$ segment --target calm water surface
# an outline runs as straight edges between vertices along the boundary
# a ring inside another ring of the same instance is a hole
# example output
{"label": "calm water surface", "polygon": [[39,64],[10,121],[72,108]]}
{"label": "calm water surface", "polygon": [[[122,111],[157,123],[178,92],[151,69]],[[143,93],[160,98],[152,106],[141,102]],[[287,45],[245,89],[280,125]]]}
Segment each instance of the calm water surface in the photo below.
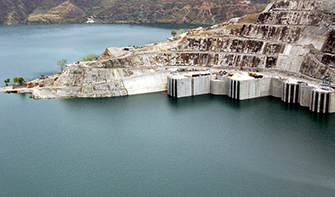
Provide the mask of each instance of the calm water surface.
{"label": "calm water surface", "polygon": [[[175,99],[161,93],[125,97],[96,99],[36,100],[28,99],[29,95],[21,95],[0,93],[0,196],[334,196],[335,189],[335,115],[321,116],[315,115],[304,108],[285,105],[278,99],[270,97],[237,102],[225,97],[208,95],[179,99]],[[57,71],[56,61],[63,58],[75,61],[90,53],[100,54],[107,46],[117,46],[140,45],[165,40],[176,27],[127,25],[61,25],[29,26],[20,25],[16,26],[0,26],[0,56],[2,60],[0,66],[0,79],[22,75],[27,78]]]}

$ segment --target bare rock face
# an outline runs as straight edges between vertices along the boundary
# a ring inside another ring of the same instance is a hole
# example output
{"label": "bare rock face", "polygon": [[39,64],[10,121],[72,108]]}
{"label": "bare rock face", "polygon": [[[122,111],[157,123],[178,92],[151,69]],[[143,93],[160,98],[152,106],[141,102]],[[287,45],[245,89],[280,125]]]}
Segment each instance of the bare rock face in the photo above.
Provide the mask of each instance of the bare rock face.
{"label": "bare rock face", "polygon": [[128,52],[120,49],[116,47],[110,47],[106,48],[105,52],[101,54],[99,58],[97,59],[108,59],[120,57],[128,54]]}
{"label": "bare rock face", "polygon": [[[216,66],[244,68],[258,68],[275,69],[281,71],[287,71],[299,73],[315,78],[319,79],[323,76],[335,77],[334,72],[334,57],[335,35],[334,29],[335,21],[335,8],[334,10],[335,0],[316,1],[308,0],[281,0],[270,3],[263,12],[259,14],[256,23],[252,24],[247,24],[239,23],[222,27],[207,33],[203,33],[204,36],[191,36],[178,46],[178,52],[207,52],[208,56],[202,55],[206,59],[209,66]],[[199,59],[197,55],[195,59]]]}
{"label": "bare rock face", "polygon": [[253,19],[254,23],[242,23],[248,20],[244,18],[241,23],[221,23],[218,27],[199,28],[179,36],[177,40],[165,42],[147,46],[142,49],[137,49],[126,51],[113,47],[107,48],[105,52],[95,61],[75,63],[68,65],[59,78],[53,85],[44,89],[58,97],[62,96],[85,97],[103,97],[120,96],[166,90],[166,76],[173,67],[196,67],[250,69],[260,69],[279,72],[290,72],[311,77],[319,80],[324,76],[335,77],[335,0],[278,0],[269,4],[263,12],[258,15],[257,20]]}

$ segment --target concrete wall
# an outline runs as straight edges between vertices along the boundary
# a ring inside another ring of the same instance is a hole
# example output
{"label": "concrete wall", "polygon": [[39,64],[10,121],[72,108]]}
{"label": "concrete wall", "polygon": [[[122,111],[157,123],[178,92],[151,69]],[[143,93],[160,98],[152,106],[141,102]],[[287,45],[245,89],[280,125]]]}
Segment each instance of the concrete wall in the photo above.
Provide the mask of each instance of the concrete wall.
{"label": "concrete wall", "polygon": [[243,80],[241,81],[240,82],[240,86],[239,90],[240,98],[238,99],[242,100],[254,98],[256,98],[260,96],[259,93],[259,88],[257,87],[259,82],[259,80]]}
{"label": "concrete wall", "polygon": [[211,94],[216,95],[228,95],[228,82],[229,82],[227,77],[223,77],[223,79],[221,80],[211,80],[210,82],[210,86]]}
{"label": "concrete wall", "polygon": [[209,94],[210,92],[210,76],[203,76],[201,77],[192,77],[192,95],[196,95]]}
{"label": "concrete wall", "polygon": [[265,77],[260,80],[259,79],[259,84],[260,90],[259,88],[260,96],[261,97],[270,96],[271,94],[271,88],[272,90],[271,82],[272,78],[269,77]]}
{"label": "concrete wall", "polygon": [[166,91],[167,89],[167,80],[166,80],[169,73],[168,71],[161,71],[159,72],[151,73],[142,75],[125,78],[123,80],[124,86],[128,93],[128,95],[132,95],[139,94],[154,92]]}
{"label": "concrete wall", "polygon": [[330,110],[327,112],[331,113],[335,113],[335,93],[331,93],[329,96],[329,106],[328,110]]}
{"label": "concrete wall", "polygon": [[[283,102],[290,103],[298,103],[302,106],[311,108],[309,110],[319,113],[335,113],[335,93],[331,93],[323,90],[317,89],[312,86],[308,86],[307,83],[299,83],[296,81],[289,81],[284,79],[273,77],[267,77],[256,79],[252,78],[248,79],[238,79],[226,76],[219,80],[215,79],[210,80],[210,77],[178,78],[168,77],[168,95],[178,98],[203,94],[227,95],[233,99],[239,100],[243,100],[268,96],[273,96],[282,99]],[[177,85],[177,97],[174,90]]]}
{"label": "concrete wall", "polygon": [[177,98],[192,96],[192,79],[190,78],[182,78],[180,79],[176,79],[177,91]]}
{"label": "concrete wall", "polygon": [[192,78],[186,77],[178,77],[169,75],[167,78],[168,83],[167,86],[167,91],[170,96],[178,98],[192,96]]}
{"label": "concrete wall", "polygon": [[271,78],[270,87],[271,85],[270,91],[270,95],[274,97],[280,98],[282,97],[283,89],[283,80],[278,78]]}
{"label": "concrete wall", "polygon": [[314,89],[313,87],[305,85],[306,84],[299,84],[299,103],[300,105],[305,107],[309,107],[311,103],[311,99],[312,89]]}
{"label": "concrete wall", "polygon": [[211,92],[210,85],[210,76],[194,77],[192,77],[176,76],[171,75],[167,77],[168,84],[167,85],[168,90],[167,91],[169,95],[178,98],[190,96],[202,95],[203,94],[208,94]]}
{"label": "concrete wall", "polygon": [[[270,95],[271,78],[260,78],[258,79],[240,80],[236,80],[230,79],[230,87],[235,86],[234,89],[235,95],[230,93],[229,96],[236,99],[243,100],[261,97],[270,96],[271,94]],[[236,81],[236,83],[232,85],[233,81]]]}

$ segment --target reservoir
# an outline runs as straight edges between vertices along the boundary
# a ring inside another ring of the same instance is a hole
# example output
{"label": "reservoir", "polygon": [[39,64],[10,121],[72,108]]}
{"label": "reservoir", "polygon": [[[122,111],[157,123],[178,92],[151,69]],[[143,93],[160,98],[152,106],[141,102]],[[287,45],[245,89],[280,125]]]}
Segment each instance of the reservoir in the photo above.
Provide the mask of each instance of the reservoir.
{"label": "reservoir", "polygon": [[[33,100],[26,95],[0,93],[0,196],[333,196],[335,190],[335,114],[317,115],[304,108],[283,103],[278,98],[268,97],[242,101],[238,102],[224,96],[205,95],[178,99],[170,97],[164,93],[157,93],[123,97],[92,99],[69,99]],[[21,76],[27,79],[38,77],[42,74],[58,73],[57,60],[66,59],[70,62],[76,61],[91,53],[100,54],[109,46],[121,47],[131,45],[139,46],[150,43],[164,41],[173,29],[187,29],[187,26],[156,25],[124,25],[114,24],[92,25],[74,25],[12,26],[0,26],[0,80]]]}

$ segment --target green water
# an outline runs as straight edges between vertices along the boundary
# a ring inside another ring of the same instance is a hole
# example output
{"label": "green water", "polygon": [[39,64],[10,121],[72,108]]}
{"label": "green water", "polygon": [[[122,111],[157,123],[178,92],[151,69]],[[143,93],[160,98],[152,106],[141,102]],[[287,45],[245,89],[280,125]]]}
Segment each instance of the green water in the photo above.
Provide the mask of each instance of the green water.
{"label": "green water", "polygon": [[[174,99],[162,93],[149,94],[126,97],[96,99],[36,100],[28,99],[29,95],[2,94],[0,96],[0,196],[334,196],[335,189],[335,115],[316,115],[303,108],[286,105],[278,99],[270,97],[237,102],[226,97],[208,95],[179,99]],[[0,25],[0,56],[2,60],[0,67],[0,77],[4,79],[18,75],[29,77],[56,70],[55,61],[64,58],[74,61],[89,53],[101,51],[108,46],[127,46],[129,42],[139,45],[164,40],[174,27],[123,25],[65,25],[31,26],[18,25],[9,27]]]}

